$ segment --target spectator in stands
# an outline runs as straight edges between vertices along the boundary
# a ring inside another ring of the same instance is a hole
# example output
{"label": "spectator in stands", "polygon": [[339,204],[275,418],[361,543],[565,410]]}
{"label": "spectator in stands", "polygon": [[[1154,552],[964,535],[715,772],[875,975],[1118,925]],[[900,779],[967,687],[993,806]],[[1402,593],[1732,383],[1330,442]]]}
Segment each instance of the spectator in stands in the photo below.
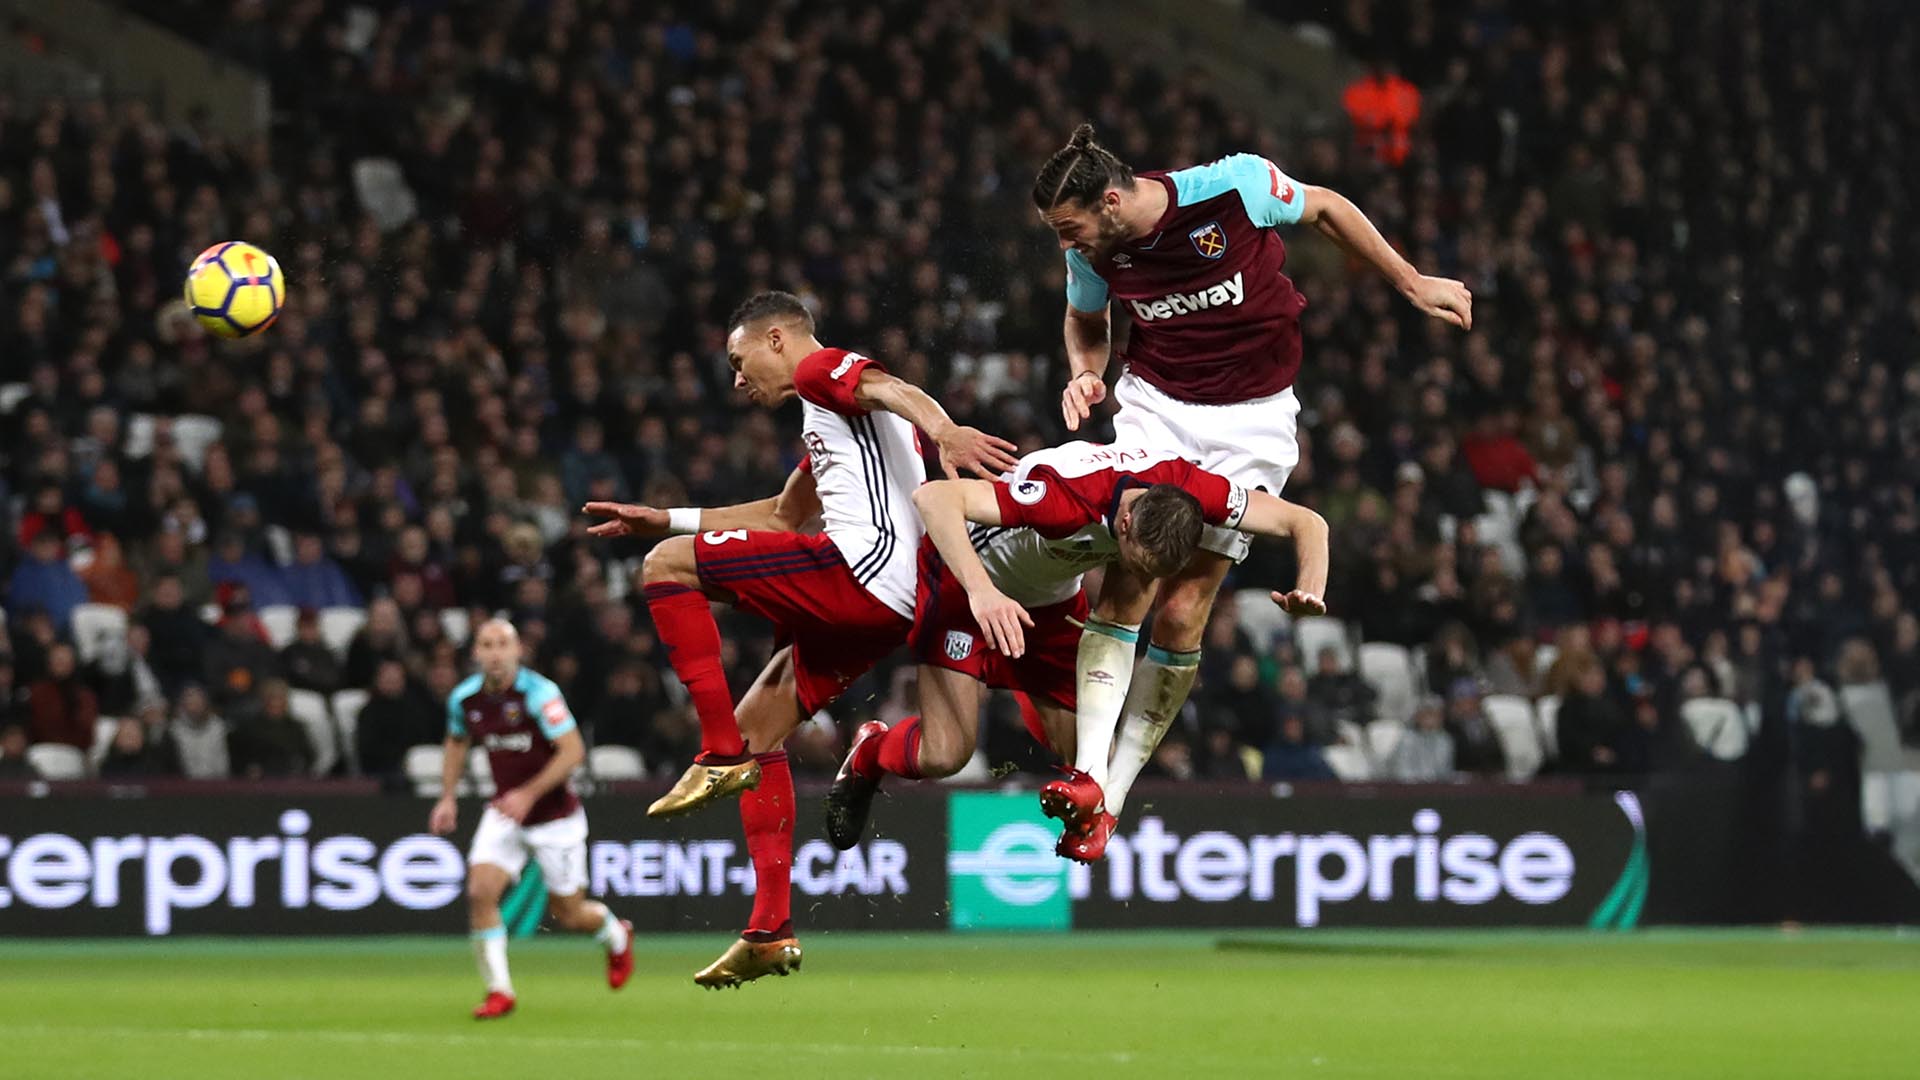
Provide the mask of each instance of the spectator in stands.
{"label": "spectator in stands", "polygon": [[230,601],[221,624],[205,651],[203,678],[216,707],[231,720],[239,710],[257,704],[263,681],[278,676],[278,658],[266,641],[245,601],[236,597]]}
{"label": "spectator in stands", "polygon": [[321,539],[316,534],[303,532],[295,535],[294,562],[281,571],[285,591],[291,603],[306,609],[320,609],[330,607],[359,607],[362,603],[361,595],[338,564],[328,557]]}
{"label": "spectator in stands", "polygon": [[363,774],[380,778],[403,777],[407,751],[414,746],[440,743],[446,735],[446,700],[430,701],[410,684],[405,666],[400,661],[390,659],[379,662],[367,704],[361,712],[355,736],[359,763]]}
{"label": "spectator in stands", "polygon": [[[569,504],[578,506],[591,499],[610,499],[616,501],[628,501],[628,489],[624,474],[614,456],[606,451],[603,427],[597,419],[585,418],[576,425],[572,444],[561,459],[561,475],[564,492]],[[595,492],[595,484],[606,485],[601,491]]]}
{"label": "spectator in stands", "polygon": [[[645,762],[663,762],[674,760],[670,755],[679,749],[654,719],[669,708],[657,675],[652,668],[633,661],[621,661],[614,666],[608,678],[606,693],[595,708],[591,730],[595,744],[622,745],[637,749]],[[898,691],[916,669],[912,665],[900,665],[892,682]]]}
{"label": "spectator in stands", "polygon": [[1398,167],[1405,162],[1411,147],[1411,134],[1421,115],[1421,92],[1415,85],[1400,74],[1391,60],[1382,58],[1369,64],[1366,72],[1347,86],[1342,94],[1342,104],[1352,125],[1355,147],[1382,166]]}
{"label": "spectator in stands", "polygon": [[[1374,718],[1377,693],[1367,681],[1354,672],[1342,670],[1340,653],[1336,648],[1322,648],[1316,658],[1317,670],[1307,684],[1307,696],[1318,711],[1318,716],[1309,718],[1307,730],[1310,741],[1322,746],[1330,744],[1339,724],[1345,722],[1363,726]],[[1282,698],[1286,698],[1286,686],[1282,682]]]}
{"label": "spectator in stands", "polygon": [[1572,691],[1564,696],[1556,717],[1556,736],[1562,768],[1568,772],[1599,775],[1619,771],[1621,764],[1619,747],[1625,738],[1629,727],[1627,718],[1609,690],[1606,668],[1596,660],[1587,663],[1576,675]]}
{"label": "spectator in stands", "polygon": [[90,547],[93,541],[93,533],[88,523],[78,509],[67,504],[59,482],[50,480],[40,484],[32,495],[26,511],[22,514],[18,534],[21,546],[28,549],[38,536],[50,536],[65,551],[75,551]]}
{"label": "spectator in stands", "polygon": [[305,776],[310,773],[316,751],[306,729],[291,713],[289,688],[285,680],[275,677],[262,680],[257,699],[229,713],[231,764],[236,775],[252,778]]}
{"label": "spectator in stands", "polygon": [[49,650],[46,674],[29,687],[28,700],[31,734],[35,743],[63,744],[85,750],[91,748],[94,738],[94,723],[99,714],[96,695],[79,676],[75,649],[62,641]]}
{"label": "spectator in stands", "polygon": [[281,669],[293,687],[317,692],[329,696],[344,687],[341,662],[321,636],[318,612],[311,608],[301,608],[297,617],[294,640],[282,650],[279,657]]}
{"label": "spectator in stands", "polygon": [[1539,473],[1531,455],[1517,436],[1518,421],[1514,411],[1505,405],[1487,409],[1476,418],[1470,431],[1462,440],[1461,453],[1481,488],[1511,493],[1519,491],[1522,486],[1533,483]]}
{"label": "spectator in stands", "polygon": [[151,591],[149,606],[140,613],[137,620],[148,630],[152,643],[149,660],[164,692],[170,697],[178,693],[183,684],[203,678],[205,658],[203,654],[210,630],[196,612],[185,607],[182,587],[178,578],[168,574],[159,578]]}
{"label": "spectator in stands", "polygon": [[[215,586],[231,582],[246,586],[254,604],[261,606],[272,606],[292,603],[279,570],[259,555],[248,550],[244,538],[238,532],[226,531],[217,538],[207,568],[208,577]],[[251,501],[249,496],[239,496],[235,502]]]}
{"label": "spectator in stands", "polygon": [[399,607],[392,598],[382,597],[372,601],[367,610],[368,619],[349,644],[343,675],[344,685],[355,687],[371,685],[378,663],[385,660],[405,660],[408,643]]}
{"label": "spectator in stands", "polygon": [[1202,714],[1203,726],[1210,731],[1225,731],[1237,744],[1259,746],[1271,741],[1274,733],[1276,704],[1272,691],[1260,678],[1259,663],[1250,655],[1243,653],[1233,657],[1225,686],[1208,687]]}
{"label": "spectator in stands", "polygon": [[140,593],[137,575],[126,565],[123,549],[117,537],[110,533],[101,533],[93,549],[93,558],[77,575],[85,587],[90,602],[112,606],[130,612],[138,602]]}
{"label": "spectator in stands", "polygon": [[1481,673],[1477,655],[1474,635],[1465,625],[1455,622],[1441,627],[1429,645],[1427,666],[1429,690],[1436,694],[1447,694],[1463,680],[1478,685],[1481,681]]}
{"label": "spectator in stands", "polygon": [[150,778],[179,775],[180,770],[178,756],[173,743],[164,737],[164,731],[155,729],[141,718],[130,717],[117,720],[108,749],[97,768],[101,778],[120,779]]}
{"label": "spectator in stands", "polygon": [[26,553],[14,569],[9,586],[7,604],[9,610],[17,612],[36,608],[46,612],[57,628],[63,629],[69,625],[73,609],[88,600],[86,587],[68,564],[61,539],[53,530],[44,528],[37,531],[28,542]]}
{"label": "spectator in stands", "polygon": [[1486,776],[1503,775],[1506,768],[1506,755],[1497,731],[1483,709],[1477,683],[1471,679],[1459,679],[1448,691],[1444,728],[1453,741],[1455,766],[1460,771]]}
{"label": "spectator in stands", "polygon": [[1403,733],[1386,762],[1385,772],[1388,777],[1399,782],[1435,782],[1451,778],[1455,774],[1453,738],[1445,729],[1445,711],[1442,698],[1430,696],[1422,699],[1416,708],[1409,729]]}
{"label": "spectator in stands", "polygon": [[1289,716],[1281,722],[1276,739],[1267,746],[1262,757],[1261,778],[1267,781],[1301,781],[1332,780],[1337,779],[1318,747],[1308,741],[1304,723],[1299,716]]}
{"label": "spectator in stands", "polygon": [[419,526],[410,526],[400,533],[393,557],[388,568],[388,583],[395,584],[404,576],[417,577],[423,605],[432,610],[437,611],[458,606],[458,594],[451,576],[443,561],[433,551],[428,530]]}
{"label": "spectator in stands", "polygon": [[211,702],[203,687],[190,683],[180,689],[176,714],[168,730],[184,776],[191,779],[226,779],[232,776],[228,723],[213,712]]}
{"label": "spectator in stands", "polygon": [[1488,694],[1520,696],[1531,700],[1541,697],[1540,680],[1535,674],[1539,655],[1535,639],[1525,634],[1515,634],[1496,648],[1488,658],[1484,669]]}
{"label": "spectator in stands", "polygon": [[18,723],[0,724],[0,781],[30,781],[38,778],[36,773],[26,761],[26,752],[31,740],[27,727]]}
{"label": "spectator in stands", "polygon": [[87,677],[96,692],[101,710],[108,715],[122,716],[133,714],[150,702],[164,702],[165,693],[151,663],[151,633],[143,624],[135,623],[128,627],[125,649],[111,650],[88,665]]}
{"label": "spectator in stands", "polygon": [[136,561],[141,587],[150,596],[162,577],[172,576],[179,582],[184,606],[195,610],[213,601],[213,587],[207,573],[208,557],[204,545],[189,545],[183,530],[162,528],[153,538],[144,557]]}
{"label": "spectator in stands", "polygon": [[28,724],[29,714],[26,698],[26,689],[18,683],[15,664],[10,653],[0,651],[0,728],[15,725],[24,727]]}

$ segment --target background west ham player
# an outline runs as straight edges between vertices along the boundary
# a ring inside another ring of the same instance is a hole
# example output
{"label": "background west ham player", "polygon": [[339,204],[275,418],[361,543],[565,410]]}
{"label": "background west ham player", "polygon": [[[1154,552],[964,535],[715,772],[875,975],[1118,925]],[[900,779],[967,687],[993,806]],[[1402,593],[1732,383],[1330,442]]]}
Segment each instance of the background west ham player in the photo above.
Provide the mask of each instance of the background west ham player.
{"label": "background west ham player", "polygon": [[[865,356],[821,345],[810,313],[797,297],[776,291],[755,296],[734,312],[727,344],[738,387],[765,408],[800,397],[807,456],[776,497],[725,508],[664,510],[625,504],[589,503],[585,512],[610,519],[589,530],[599,537],[681,534],[654,546],[642,564],[647,602],[676,673],[687,684],[700,718],[705,752],[650,813],[686,811],[720,794],[744,790],[740,810],[758,885],[747,931],[695,979],[707,987],[733,985],[797,966],[801,954],[790,918],[789,885],[795,800],[791,774],[780,746],[800,721],[826,706],[875,663],[907,639],[914,607],[915,557],[922,532],[910,498],[925,477],[915,427],[933,438],[950,475],[964,468],[989,477],[1013,466],[1012,444],[953,422],[934,399]],[[784,642],[735,712],[720,661],[720,638],[708,601],[724,601],[772,620]],[[822,534],[797,531],[817,517],[824,522]]]}
{"label": "background west ham player", "polygon": [[594,935],[606,947],[608,983],[616,990],[625,984],[632,971],[632,927],[599,902],[586,898],[588,821],[568,779],[585,758],[584,742],[556,684],[523,666],[520,637],[511,623],[496,618],[483,624],[475,634],[473,655],[481,671],[457,685],[448,698],[441,796],[430,814],[429,828],[436,836],[452,832],[457,824],[456,792],[474,740],[485,749],[499,794],[486,809],[470,846],[468,891],[471,929],[477,962],[488,992],[473,1014],[482,1020],[511,1013],[516,1001],[507,965],[506,932],[499,910],[500,898],[522,871],[531,852],[548,884],[550,913],[561,928]]}
{"label": "background west ham player", "polygon": [[[1300,570],[1294,590],[1272,597],[1292,614],[1323,614],[1328,558],[1327,524],[1311,510],[1241,488],[1165,453],[1128,447],[1073,443],[1027,455],[1008,481],[952,480],[924,484],[913,496],[929,534],[922,548],[920,592],[912,645],[919,660],[918,690],[922,713],[891,727],[880,721],[864,723],[827,799],[828,837],[843,850],[855,845],[882,775],[935,779],[956,773],[973,754],[983,687],[1019,690],[1033,735],[1069,760],[1076,756],[1077,653],[1086,641],[1082,625],[1132,644],[1152,598],[1155,581],[1184,567],[1198,546],[1204,524],[1236,522],[1240,529],[1294,538]],[[1097,801],[1074,809],[1057,851],[1081,861],[1098,858],[1113,827],[1112,814],[1099,815]],[[1080,577],[1095,565],[1107,567],[1100,602],[1091,620]],[[1110,733],[1120,702],[1098,712]]]}
{"label": "background west ham player", "polygon": [[[1040,171],[1031,194],[1043,220],[1056,232],[1068,266],[1065,341],[1072,371],[1061,402],[1067,426],[1074,431],[1106,397],[1112,338],[1110,299],[1132,315],[1125,372],[1114,385],[1116,442],[1169,450],[1246,487],[1279,494],[1298,459],[1296,423],[1299,405],[1292,388],[1301,360],[1300,312],[1306,303],[1283,271],[1287,251],[1275,227],[1309,223],[1348,253],[1380,271],[1421,311],[1467,330],[1471,325],[1471,294],[1459,281],[1422,275],[1391,247],[1356,206],[1333,190],[1297,183],[1264,158],[1244,154],[1173,172],[1136,173],[1095,141],[1091,125],[1081,125]],[[1147,656],[1118,675],[1130,683],[1120,735],[1122,742],[1155,746],[1191,688],[1212,602],[1229,568],[1247,554],[1245,535],[1210,528],[1198,558],[1164,586]],[[1129,756],[1090,770],[1090,779],[1109,789],[1110,809],[1117,810],[1138,768]]]}

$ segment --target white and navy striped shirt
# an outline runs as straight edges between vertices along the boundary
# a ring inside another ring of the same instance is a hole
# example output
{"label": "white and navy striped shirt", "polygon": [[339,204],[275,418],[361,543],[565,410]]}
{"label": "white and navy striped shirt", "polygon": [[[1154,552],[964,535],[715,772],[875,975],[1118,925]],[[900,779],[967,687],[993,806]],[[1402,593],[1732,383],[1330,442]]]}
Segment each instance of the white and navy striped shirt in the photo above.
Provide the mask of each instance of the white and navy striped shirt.
{"label": "white and navy striped shirt", "polygon": [[914,616],[917,548],[924,530],[910,497],[926,477],[916,430],[908,420],[890,413],[866,411],[854,401],[853,390],[865,368],[880,366],[860,354],[826,348],[807,357],[796,370],[795,385],[803,404],[803,434],[822,509],[824,530],[861,586],[882,603],[908,619]]}

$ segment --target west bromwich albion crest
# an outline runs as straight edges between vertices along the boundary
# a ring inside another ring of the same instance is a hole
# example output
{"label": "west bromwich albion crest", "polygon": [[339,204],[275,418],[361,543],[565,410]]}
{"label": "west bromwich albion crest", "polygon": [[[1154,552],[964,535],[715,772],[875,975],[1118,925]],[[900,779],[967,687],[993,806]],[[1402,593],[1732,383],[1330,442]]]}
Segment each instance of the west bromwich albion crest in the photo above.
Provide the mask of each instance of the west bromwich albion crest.
{"label": "west bromwich albion crest", "polygon": [[945,651],[949,658],[956,661],[964,660],[971,654],[974,644],[974,637],[969,633],[962,631],[948,631],[945,641]]}
{"label": "west bromwich albion crest", "polygon": [[1211,260],[1217,260],[1223,256],[1227,248],[1227,236],[1216,220],[1189,232],[1189,238],[1195,249],[1200,255]]}

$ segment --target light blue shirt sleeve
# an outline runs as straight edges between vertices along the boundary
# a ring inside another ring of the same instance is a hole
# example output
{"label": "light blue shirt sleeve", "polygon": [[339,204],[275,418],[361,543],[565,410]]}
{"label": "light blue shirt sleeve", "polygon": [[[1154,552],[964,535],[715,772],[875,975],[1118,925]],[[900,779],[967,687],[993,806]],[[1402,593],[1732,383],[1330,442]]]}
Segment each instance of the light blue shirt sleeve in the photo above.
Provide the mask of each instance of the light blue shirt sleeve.
{"label": "light blue shirt sleeve", "polygon": [[1302,217],[1305,198],[1303,187],[1265,158],[1251,154],[1235,154],[1211,163],[1176,171],[1168,175],[1174,183],[1178,205],[1187,206],[1232,191],[1238,191],[1249,217],[1256,225],[1268,227],[1296,224]]}
{"label": "light blue shirt sleeve", "polygon": [[1098,312],[1104,310],[1108,303],[1108,287],[1104,279],[1097,274],[1087,259],[1076,249],[1069,248],[1065,251],[1066,273],[1066,292],[1068,303],[1076,310],[1084,312]]}
{"label": "light blue shirt sleeve", "polygon": [[528,707],[534,714],[544,736],[551,741],[575,730],[577,725],[558,687],[551,680],[539,675],[531,675],[530,686],[524,691]]}
{"label": "light blue shirt sleeve", "polygon": [[467,735],[461,703],[471,691],[463,684],[449,694],[446,703],[447,735],[454,738],[465,738]]}

